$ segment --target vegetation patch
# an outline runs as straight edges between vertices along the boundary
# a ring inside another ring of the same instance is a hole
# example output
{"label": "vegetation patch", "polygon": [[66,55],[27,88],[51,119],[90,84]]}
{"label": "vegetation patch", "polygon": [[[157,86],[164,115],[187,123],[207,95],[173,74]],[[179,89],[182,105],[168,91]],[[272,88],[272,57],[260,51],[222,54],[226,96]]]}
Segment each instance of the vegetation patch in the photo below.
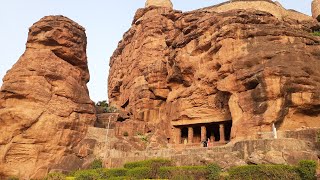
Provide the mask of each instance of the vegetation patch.
{"label": "vegetation patch", "polygon": [[147,167],[136,167],[138,168],[129,169],[127,173],[127,176],[131,178],[142,179],[152,179],[153,177],[152,178],[152,173],[151,168]]}
{"label": "vegetation patch", "polygon": [[102,108],[104,113],[113,113],[118,112],[117,108],[109,105],[106,100],[102,100],[104,101],[100,101],[96,103],[96,107],[97,106]]}
{"label": "vegetation patch", "polygon": [[262,180],[279,180],[283,179],[284,180],[288,179],[293,180],[299,180],[301,179],[298,172],[297,173],[297,168],[292,166],[286,165],[246,165],[248,166],[243,166],[231,168],[229,171],[229,179],[236,180],[253,180],[257,179]]}
{"label": "vegetation patch", "polygon": [[98,169],[103,167],[103,163],[101,159],[96,159],[90,164],[89,169]]}
{"label": "vegetation patch", "polygon": [[112,169],[98,169],[97,171],[100,175],[100,177],[104,179],[108,179],[116,177],[121,177],[126,176],[128,170],[124,168],[116,168]]}
{"label": "vegetation patch", "polygon": [[134,162],[130,162],[125,164],[124,167],[124,168],[131,169],[139,167],[158,167],[171,166],[172,164],[173,163],[169,160],[165,159],[151,159],[149,160],[140,161]]}
{"label": "vegetation patch", "polygon": [[126,163],[124,168],[117,168],[111,169],[99,168],[75,171],[67,177],[60,173],[52,173],[47,176],[46,180],[106,180],[104,179],[113,180],[122,180],[145,179],[160,179],[183,180],[256,180],[316,180],[316,175],[317,163],[314,161],[306,160],[300,161],[298,166],[282,165],[250,165],[235,167],[223,172],[219,166],[215,164],[211,164],[207,166],[183,166],[179,167],[173,166],[171,161],[166,159],[153,159],[149,160]]}
{"label": "vegetation patch", "polygon": [[[19,178],[13,176],[10,177],[7,180],[19,180]],[[60,179],[57,179],[57,180],[60,180]],[[0,179],[2,179],[0,178]],[[1,177],[1,176],[0,176]]]}
{"label": "vegetation patch", "polygon": [[[61,173],[49,173],[45,179],[46,180],[65,180],[66,179],[66,175],[65,175]],[[9,177],[9,180],[14,180],[14,179],[10,179]],[[16,179],[17,180],[18,180],[18,178]]]}
{"label": "vegetation patch", "polygon": [[301,179],[306,180],[315,180],[316,178],[315,174],[316,176],[317,163],[315,161],[307,160],[303,160],[299,162],[298,169],[299,174],[301,178]]}
{"label": "vegetation patch", "polygon": [[316,32],[312,32],[312,35],[316,36],[320,36],[320,31],[314,31]]}
{"label": "vegetation patch", "polygon": [[207,179],[208,175],[209,177],[209,171],[207,166],[184,166],[180,167],[162,167],[159,169],[158,178],[163,179],[175,179],[181,177],[187,176],[193,179],[199,180],[200,179]]}
{"label": "vegetation patch", "polygon": [[94,170],[86,170],[78,171],[74,172],[73,178],[74,176],[75,178],[75,180],[97,180],[101,178],[101,174],[100,173],[99,174],[97,170],[93,169]]}
{"label": "vegetation patch", "polygon": [[220,167],[216,164],[210,164],[207,166],[208,174],[209,172],[208,179],[211,180],[218,180],[222,178],[220,176],[221,172],[221,167]]}

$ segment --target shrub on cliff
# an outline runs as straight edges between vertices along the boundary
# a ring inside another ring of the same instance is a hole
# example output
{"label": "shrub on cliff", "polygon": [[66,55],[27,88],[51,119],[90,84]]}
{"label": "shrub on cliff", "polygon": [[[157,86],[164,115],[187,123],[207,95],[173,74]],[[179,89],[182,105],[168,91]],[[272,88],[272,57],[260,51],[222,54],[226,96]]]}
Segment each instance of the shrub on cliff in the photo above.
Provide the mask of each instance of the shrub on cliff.
{"label": "shrub on cliff", "polygon": [[221,167],[220,167],[216,164],[209,164],[207,167],[209,173],[208,178],[210,180],[218,180],[220,179]]}
{"label": "shrub on cliff", "polygon": [[[15,177],[11,176],[13,177],[10,177],[6,180],[19,180],[19,178]],[[2,179],[1,175],[0,178],[1,179]],[[61,180],[59,179],[58,179],[56,180]],[[64,180],[64,179],[63,178],[63,180]]]}
{"label": "shrub on cliff", "polygon": [[116,177],[121,177],[126,176],[127,170],[128,169],[122,168],[115,168],[113,169],[97,169],[97,172],[101,175],[99,176],[103,179],[108,179]]}
{"label": "shrub on cliff", "polygon": [[[46,180],[65,180],[66,176],[64,174],[60,173],[49,173],[45,179]],[[8,179],[11,180],[15,180],[13,179]]]}
{"label": "shrub on cliff", "polygon": [[107,179],[109,180],[134,180],[134,178],[131,178],[127,176],[121,176],[117,177],[111,177]]}
{"label": "shrub on cliff", "polygon": [[316,31],[311,34],[315,36],[320,36],[320,31]]}
{"label": "shrub on cliff", "polygon": [[282,179],[299,180],[301,179],[297,171],[297,168],[292,166],[286,165],[248,165],[246,166],[242,166],[231,168],[229,171],[229,179],[236,180],[253,180],[257,179],[262,180],[277,180]]}
{"label": "shrub on cliff", "polygon": [[109,105],[106,100],[102,100],[104,101],[98,101],[96,104],[96,106],[101,107],[103,110],[103,112],[108,113],[114,113],[118,111],[116,107],[112,106]]}
{"label": "shrub on cliff", "polygon": [[316,179],[316,175],[317,163],[315,161],[309,160],[302,160],[301,162],[300,160],[298,167],[298,171],[300,175],[300,177],[304,180],[314,180]]}
{"label": "shrub on cliff", "polygon": [[189,179],[197,179],[195,180],[203,179],[207,179],[208,176],[210,171],[208,169],[206,166],[183,166],[181,167],[162,167],[159,169],[158,178],[165,179],[178,179],[182,177],[189,177]]}
{"label": "shrub on cliff", "polygon": [[138,168],[129,169],[127,172],[127,176],[132,179],[132,178],[141,179],[152,179],[153,177],[152,178],[151,168],[147,167],[136,167]]}
{"label": "shrub on cliff", "polygon": [[81,170],[83,171],[78,171],[74,172],[73,176],[75,177],[75,180],[96,180],[101,179],[101,175],[96,171],[98,170]]}
{"label": "shrub on cliff", "polygon": [[96,159],[90,164],[89,169],[98,169],[103,167],[103,163],[101,159]]}
{"label": "shrub on cliff", "polygon": [[131,169],[139,167],[154,167],[159,166],[157,167],[171,166],[172,164],[170,160],[164,159],[152,159],[148,160],[134,162],[130,162],[125,164],[124,167],[124,168]]}

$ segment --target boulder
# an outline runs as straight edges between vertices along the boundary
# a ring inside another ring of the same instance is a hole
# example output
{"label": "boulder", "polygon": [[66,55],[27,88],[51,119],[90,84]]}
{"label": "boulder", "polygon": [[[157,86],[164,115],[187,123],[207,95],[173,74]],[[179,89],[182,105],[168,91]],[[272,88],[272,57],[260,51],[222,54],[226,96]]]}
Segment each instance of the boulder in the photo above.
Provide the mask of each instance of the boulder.
{"label": "boulder", "polygon": [[[86,38],[85,29],[68,18],[61,16],[47,16],[38,21],[30,28],[25,51],[18,61],[7,73],[3,79],[3,83],[0,93],[0,173],[10,176],[17,176],[23,179],[38,179],[42,178],[49,172],[54,169],[64,169],[65,164],[62,162],[69,162],[75,164],[81,161],[78,157],[72,150],[84,137],[89,126],[93,124],[96,118],[94,103],[90,100],[86,84],[89,82],[89,73],[87,65],[86,48],[87,43]],[[76,168],[80,165],[72,166]]]}

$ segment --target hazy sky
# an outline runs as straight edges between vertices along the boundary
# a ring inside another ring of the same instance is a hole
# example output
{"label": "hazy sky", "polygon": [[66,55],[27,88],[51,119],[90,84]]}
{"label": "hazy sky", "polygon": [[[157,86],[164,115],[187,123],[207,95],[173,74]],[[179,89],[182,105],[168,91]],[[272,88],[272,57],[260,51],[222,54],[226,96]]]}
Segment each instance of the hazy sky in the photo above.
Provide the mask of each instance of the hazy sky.
{"label": "hazy sky", "polygon": [[[85,27],[88,39],[87,53],[91,78],[88,85],[90,93],[91,99],[95,101],[107,99],[107,79],[109,68],[109,59],[122,37],[123,33],[129,29],[135,12],[139,8],[144,7],[145,0],[3,0],[0,4],[0,76],[1,80],[5,74],[19,58],[25,50],[25,45],[27,38],[28,28],[35,22],[44,16],[49,15],[63,15],[68,17]],[[221,0],[172,0],[175,9],[186,11],[216,4],[225,1]],[[310,15],[311,0],[278,0],[282,5],[288,9],[293,9]],[[0,85],[3,83],[0,80]]]}

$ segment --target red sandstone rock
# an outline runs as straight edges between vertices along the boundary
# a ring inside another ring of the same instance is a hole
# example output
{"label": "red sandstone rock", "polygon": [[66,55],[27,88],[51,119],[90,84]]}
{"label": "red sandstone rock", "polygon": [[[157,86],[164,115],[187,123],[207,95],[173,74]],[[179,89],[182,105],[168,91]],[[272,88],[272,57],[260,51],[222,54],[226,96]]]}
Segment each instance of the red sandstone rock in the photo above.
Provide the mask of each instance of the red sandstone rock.
{"label": "red sandstone rock", "polygon": [[67,165],[62,163],[70,160],[70,155],[72,154],[74,162],[80,161],[77,156],[72,150],[85,135],[89,125],[93,124],[96,118],[94,103],[89,99],[88,90],[86,84],[89,80],[89,74],[87,65],[86,48],[86,37],[84,28],[67,18],[62,16],[48,16],[43,18],[32,26],[29,31],[29,35],[26,50],[17,63],[7,73],[3,80],[0,96],[0,174],[19,176],[23,179],[37,178],[41,178],[48,172],[54,169],[67,169]]}
{"label": "red sandstone rock", "polygon": [[[127,111],[130,115],[129,123],[143,123],[154,128],[155,133],[161,130],[163,142],[174,142],[177,137],[174,131],[174,127],[187,126],[197,126],[210,123],[217,123],[232,120],[233,125],[231,131],[233,139],[257,139],[260,132],[270,132],[273,122],[279,130],[293,130],[303,127],[320,127],[320,120],[320,38],[309,33],[319,27],[318,23],[310,17],[303,15],[305,20],[301,21],[281,16],[277,17],[267,12],[246,9],[242,10],[222,10],[218,13],[204,9],[183,13],[165,8],[148,7],[137,11],[132,26],[129,31],[125,33],[110,61],[109,87],[109,97],[111,104]],[[122,125],[121,129],[127,125]]]}

